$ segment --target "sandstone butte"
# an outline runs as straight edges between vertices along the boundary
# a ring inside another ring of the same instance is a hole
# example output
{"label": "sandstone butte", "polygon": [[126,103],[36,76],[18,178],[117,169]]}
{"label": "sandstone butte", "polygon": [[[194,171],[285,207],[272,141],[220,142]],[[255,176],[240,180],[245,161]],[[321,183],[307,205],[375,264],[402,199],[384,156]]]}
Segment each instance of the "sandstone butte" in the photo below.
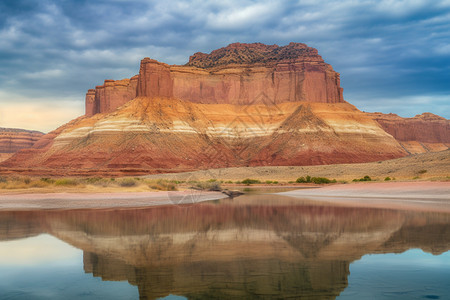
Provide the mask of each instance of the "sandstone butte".
{"label": "sandstone butte", "polygon": [[0,162],[12,156],[16,152],[23,149],[31,148],[35,143],[38,139],[44,135],[42,132],[37,131],[33,131],[21,129],[11,128],[0,128]]}
{"label": "sandstone butte", "polygon": [[[105,80],[104,84],[88,91],[86,95],[86,114],[41,137],[31,149],[22,150],[0,165],[4,170],[31,174],[72,175],[108,174],[113,175],[175,172],[211,168],[272,165],[309,165],[366,162],[390,159],[408,155],[407,151],[396,139],[381,128],[382,121],[360,111],[344,100],[339,75],[322,58],[315,49],[299,43],[291,43],[286,46],[235,43],[207,54],[195,53],[186,65],[168,65],[146,57],[141,62],[139,74],[124,80]],[[448,129],[443,135],[448,138]]]}

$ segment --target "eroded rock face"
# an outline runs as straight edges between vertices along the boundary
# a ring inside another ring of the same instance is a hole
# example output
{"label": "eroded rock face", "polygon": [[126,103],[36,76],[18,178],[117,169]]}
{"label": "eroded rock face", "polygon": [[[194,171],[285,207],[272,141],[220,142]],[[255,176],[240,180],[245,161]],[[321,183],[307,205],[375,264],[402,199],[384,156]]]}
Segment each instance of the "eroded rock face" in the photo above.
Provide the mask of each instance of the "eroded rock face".
{"label": "eroded rock face", "polygon": [[136,97],[136,90],[138,82],[138,76],[135,76],[130,79],[126,79],[114,81],[115,80],[105,80],[104,84],[93,89],[88,90],[85,101],[86,115],[91,116],[97,113],[104,112],[111,112]]}
{"label": "eroded rock face", "polygon": [[335,103],[344,102],[340,85],[340,76],[322,58],[315,49],[299,43],[292,43],[286,46],[266,45],[258,43],[250,44],[242,44],[236,43],[214,51],[210,54],[198,53],[194,54],[186,65],[182,66],[175,65],[171,66],[148,58],[142,60],[139,74],[131,78],[118,81],[107,80],[103,86],[97,86],[95,90],[89,90],[86,96],[86,115],[91,116],[97,113],[111,112],[120,106],[136,97],[148,97],[173,98],[198,103],[221,103],[245,105],[252,104],[272,104],[303,101],[310,102]]}
{"label": "eroded rock face", "polygon": [[0,161],[9,157],[14,153],[22,149],[31,148],[36,142],[40,137],[44,135],[42,132],[11,128],[0,128]]}
{"label": "eroded rock face", "polygon": [[317,50],[302,44],[292,43],[284,47],[256,44],[233,44],[206,54],[196,52],[185,66],[172,66],[147,58],[142,59],[139,75],[119,81],[108,80],[94,90],[89,90],[86,96],[86,116],[76,119],[43,137],[32,149],[20,152],[3,163],[3,167],[26,172],[39,170],[56,175],[122,174],[135,174],[185,171],[214,168],[248,166],[313,165],[378,161],[406,156],[407,152],[371,118],[343,100],[338,75],[318,54]]}
{"label": "eroded rock face", "polygon": [[376,112],[367,114],[379,124],[386,132],[390,134],[396,139],[411,153],[418,153],[440,151],[448,149],[450,145],[450,120],[431,113],[424,113],[411,118],[403,118],[393,113],[387,114]]}
{"label": "eroded rock face", "polygon": [[80,118],[43,137],[33,149],[18,153],[1,166],[11,168],[47,168],[51,170],[59,170],[65,174],[80,172],[118,171],[134,174],[182,171],[224,167],[278,165],[311,165],[375,161],[399,157],[407,155],[394,138],[387,134],[371,119],[348,103],[326,103],[288,102],[276,105],[257,104],[248,106],[225,104],[202,104],[166,98],[136,98],[112,113]]}

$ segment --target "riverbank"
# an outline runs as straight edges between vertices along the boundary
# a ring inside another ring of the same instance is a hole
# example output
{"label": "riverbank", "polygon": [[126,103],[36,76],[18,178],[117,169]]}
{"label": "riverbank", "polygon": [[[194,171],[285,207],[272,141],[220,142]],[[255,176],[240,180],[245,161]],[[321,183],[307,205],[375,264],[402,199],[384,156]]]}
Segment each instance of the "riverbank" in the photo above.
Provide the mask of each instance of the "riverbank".
{"label": "riverbank", "polygon": [[284,192],[278,194],[297,198],[305,200],[309,200],[336,205],[383,208],[402,209],[414,209],[428,211],[450,212],[450,182],[388,182],[384,183],[368,183],[340,184],[327,186],[317,189],[302,189]]}
{"label": "riverbank", "polygon": [[0,210],[23,210],[58,209],[87,209],[122,208],[135,208],[156,206],[163,205],[180,205],[197,203],[205,201],[217,200],[229,197],[221,192],[187,190],[185,191],[145,192],[139,192],[97,193],[44,193],[22,194],[6,194],[0,195]]}

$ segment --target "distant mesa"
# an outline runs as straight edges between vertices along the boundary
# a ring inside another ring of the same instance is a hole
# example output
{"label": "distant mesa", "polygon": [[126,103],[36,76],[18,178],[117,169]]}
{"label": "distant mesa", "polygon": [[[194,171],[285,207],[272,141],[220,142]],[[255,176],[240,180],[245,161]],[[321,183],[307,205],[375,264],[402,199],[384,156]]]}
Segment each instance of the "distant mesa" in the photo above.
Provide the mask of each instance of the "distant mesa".
{"label": "distant mesa", "polygon": [[13,128],[0,128],[0,162],[12,156],[16,152],[22,149],[30,148],[35,144],[38,139],[44,135],[44,133],[37,131],[33,131],[21,129]]}
{"label": "distant mesa", "polygon": [[[0,165],[3,169],[40,174],[69,175],[113,174],[122,175],[176,172],[213,168],[247,166],[313,165],[378,161],[400,157],[415,153],[448,149],[449,121],[431,114],[425,114],[410,120],[390,115],[363,113],[343,99],[343,90],[340,85],[340,75],[324,61],[315,49],[299,43],[291,43],[285,46],[235,43],[208,53],[194,53],[186,65],[170,65],[148,58],[141,60],[139,74],[127,79],[106,81],[101,85],[89,90],[86,95],[86,114],[41,137],[30,149],[22,150]],[[416,129],[407,130],[411,125]]]}
{"label": "distant mesa", "polygon": [[376,113],[368,113],[384,130],[398,140],[407,151],[412,154],[438,151],[442,151],[448,149],[450,145],[450,123],[447,119],[431,113],[424,113],[411,118],[403,118],[395,114],[386,114],[375,112]]}

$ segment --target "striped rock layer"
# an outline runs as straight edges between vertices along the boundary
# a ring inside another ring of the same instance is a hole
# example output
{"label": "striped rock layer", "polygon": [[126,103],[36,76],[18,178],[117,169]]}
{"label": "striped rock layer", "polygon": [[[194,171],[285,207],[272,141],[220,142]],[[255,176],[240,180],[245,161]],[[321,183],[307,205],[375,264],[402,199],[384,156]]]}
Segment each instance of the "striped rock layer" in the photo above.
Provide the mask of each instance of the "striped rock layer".
{"label": "striped rock layer", "polygon": [[101,114],[77,119],[42,138],[32,149],[21,151],[2,165],[11,168],[46,168],[64,174],[81,174],[112,171],[137,174],[142,173],[170,172],[223,167],[273,165],[309,165],[360,162],[383,160],[407,155],[405,151],[392,136],[383,131],[375,121],[348,103],[332,103],[287,102],[275,105],[202,104],[167,98],[148,98],[138,97],[111,113]]}
{"label": "striped rock layer", "polygon": [[403,118],[395,114],[385,114],[377,112],[375,113],[369,113],[368,115],[379,124],[385,131],[393,136],[404,148],[408,153],[413,154],[431,152],[444,151],[450,147],[450,120],[431,113],[424,113],[411,118]]}
{"label": "striped rock layer", "polygon": [[22,149],[31,148],[38,139],[44,135],[43,133],[36,131],[31,131],[22,129],[8,128],[0,128],[0,161],[5,160],[10,157],[16,152]]}
{"label": "striped rock layer", "polygon": [[196,52],[185,66],[171,66],[148,58],[142,59],[139,74],[131,78],[117,81],[107,80],[104,85],[88,91],[86,98],[86,114],[44,136],[30,149],[21,151],[0,165],[9,169],[27,173],[63,175],[112,174],[139,174],[165,172],[176,172],[211,168],[272,165],[309,165],[366,162],[390,159],[408,155],[407,151],[371,117],[344,101],[339,76],[321,57],[315,49],[295,42],[285,46],[235,43],[207,54]]}

